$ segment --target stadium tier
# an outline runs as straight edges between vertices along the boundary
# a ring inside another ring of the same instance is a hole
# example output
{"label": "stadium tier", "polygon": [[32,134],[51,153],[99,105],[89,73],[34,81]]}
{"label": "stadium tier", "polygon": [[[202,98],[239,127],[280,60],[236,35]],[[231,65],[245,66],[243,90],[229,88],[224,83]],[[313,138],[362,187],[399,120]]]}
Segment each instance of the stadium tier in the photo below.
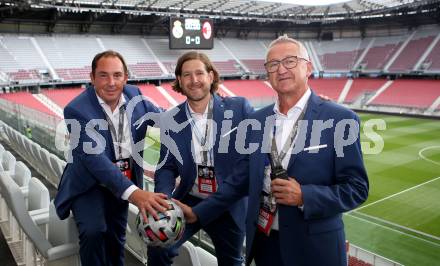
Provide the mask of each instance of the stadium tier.
{"label": "stadium tier", "polygon": [[365,57],[362,61],[362,64],[365,64],[364,69],[369,70],[375,70],[377,71],[382,69],[386,63],[397,50],[401,43],[394,43],[390,44],[384,44],[382,47],[381,45],[375,46],[369,49]]}
{"label": "stadium tier", "polygon": [[440,95],[439,82],[434,80],[395,80],[389,87],[375,98],[369,105],[381,105],[390,106],[409,107],[424,109],[430,107],[433,103]]}
{"label": "stadium tier", "polygon": [[347,81],[347,79],[310,79],[309,82],[310,87],[316,92],[314,93],[325,95],[334,101],[337,101]]}
{"label": "stadium tier", "polygon": [[43,94],[60,107],[63,108],[72,100],[77,96],[83,91],[83,89],[78,87],[73,87],[75,88],[67,88],[52,90],[43,90],[42,93]]}
{"label": "stadium tier", "polygon": [[47,114],[54,115],[56,114],[39,101],[35,99],[33,95],[31,93],[27,92],[18,92],[14,93],[0,94],[0,99],[2,99],[18,104],[18,106],[21,105],[46,113]]}
{"label": "stadium tier", "polygon": [[236,95],[245,97],[249,99],[257,99],[266,98],[270,99],[274,97],[275,94],[271,87],[264,82],[259,80],[227,80],[223,82],[224,86]]}
{"label": "stadium tier", "polygon": [[390,71],[395,72],[406,72],[411,71],[417,62],[420,57],[426,50],[430,43],[434,40],[434,36],[429,36],[414,40],[411,40],[407,45],[401,52],[389,69]]}
{"label": "stadium tier", "polygon": [[154,77],[158,77],[162,76],[162,72],[158,64],[156,63],[138,63],[136,64],[129,64],[128,67],[130,71],[130,75],[131,77],[140,78]]}
{"label": "stadium tier", "polygon": [[172,87],[171,83],[162,83],[161,86],[166,92],[166,93],[170,95],[172,100],[175,101],[176,104],[179,104],[186,100],[185,96],[173,90]]}
{"label": "stadium tier", "polygon": [[352,103],[358,98],[364,94],[367,93],[372,93],[379,89],[379,88],[385,84],[386,80],[382,79],[365,78],[362,78],[358,79],[354,79],[350,89],[344,100],[345,103]]}
{"label": "stadium tier", "polygon": [[168,108],[173,106],[173,103],[168,100],[167,99],[158,89],[158,88],[153,85],[147,84],[142,84],[138,85],[140,89],[142,94],[150,99],[155,105],[168,109]]}
{"label": "stadium tier", "polygon": [[[130,79],[166,78],[173,75],[176,60],[186,50],[170,50],[168,38],[161,37],[88,35],[23,36],[19,35],[3,34],[0,38],[0,72],[6,73],[11,81],[17,81],[23,83],[33,83],[51,80],[72,81],[83,81],[88,79],[90,68],[90,62],[94,55],[103,50],[112,49],[120,52],[126,59],[130,72]],[[440,71],[439,42],[440,31],[438,26],[424,27],[405,34],[384,37],[352,38],[336,39],[332,41],[307,41],[306,46],[316,69],[326,72],[346,73],[355,70],[370,72],[378,72],[407,73],[411,71],[424,71],[431,72]],[[245,74],[265,74],[263,63],[265,59],[265,53],[270,40],[264,39],[251,39],[245,40],[228,38],[220,39],[214,39],[214,50],[203,50],[212,60],[222,76],[239,76]]]}
{"label": "stadium tier", "polygon": [[[421,110],[425,110],[433,104],[440,95],[438,81],[434,80],[401,80],[389,81],[384,79],[360,78],[351,80],[343,78],[322,78],[318,79],[310,79],[309,82],[311,88],[315,93],[329,97],[333,101],[341,101],[347,104],[353,104],[360,99],[364,100],[363,104],[372,97],[376,97],[367,104],[370,106],[394,106],[406,108],[418,108]],[[270,103],[275,99],[275,94],[268,82],[260,80],[224,80],[219,88],[219,92],[226,96],[240,96],[245,97],[251,101],[256,107],[261,107]],[[142,93],[157,105],[167,109],[184,101],[185,97],[181,94],[174,91],[171,87],[171,83],[163,83],[159,86],[140,83],[138,85]],[[69,88],[44,90],[41,93],[57,106],[63,108],[75,97],[84,90],[78,87]],[[48,113],[53,114],[53,110],[49,110],[47,106],[36,99],[32,94],[25,92],[2,94],[0,97],[6,100]],[[378,93],[378,92],[388,81],[391,85]],[[440,105],[432,110],[440,110]],[[343,94],[344,87],[346,96],[343,98]]]}
{"label": "stadium tier", "polygon": [[424,61],[426,65],[426,69],[432,71],[440,71],[440,43],[438,40],[435,46],[434,46],[432,50]]}
{"label": "stadium tier", "polygon": [[264,59],[242,59],[241,61],[247,68],[250,71],[257,74],[262,74],[266,72],[265,68],[264,67]]}
{"label": "stadium tier", "polygon": [[349,256],[348,259],[348,266],[373,266],[372,264],[365,262],[355,257],[351,256]]}
{"label": "stadium tier", "polygon": [[353,38],[351,39],[343,39],[331,41],[311,42],[311,46],[315,48],[320,60],[321,64],[325,70],[332,71],[338,71],[347,72],[351,70],[355,65],[359,57],[367,46],[370,40],[366,39],[359,39]]}

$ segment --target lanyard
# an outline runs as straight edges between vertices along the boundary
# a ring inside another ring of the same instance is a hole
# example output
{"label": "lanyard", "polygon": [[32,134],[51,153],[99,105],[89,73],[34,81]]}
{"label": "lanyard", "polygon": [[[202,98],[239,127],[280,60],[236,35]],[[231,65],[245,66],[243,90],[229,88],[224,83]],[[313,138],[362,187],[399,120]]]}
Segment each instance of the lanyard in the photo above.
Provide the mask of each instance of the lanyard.
{"label": "lanyard", "polygon": [[280,153],[278,155],[278,149],[276,144],[275,135],[275,125],[274,128],[274,134],[272,140],[271,150],[270,157],[271,168],[274,169],[278,168],[282,168],[282,162],[289,150],[295,139],[296,138],[299,121],[303,119],[304,117],[307,106],[307,104],[306,104],[303,109],[298,118],[294,124],[292,129]]}
{"label": "lanyard", "polygon": [[114,139],[117,144],[118,142],[118,153],[119,157],[116,159],[122,159],[122,149],[121,144],[123,140],[123,127],[125,116],[125,107],[123,104],[119,109],[119,120],[118,131],[118,135],[116,135],[116,132],[115,127],[112,121],[105,111],[104,112],[105,116],[110,128],[111,134]]}
{"label": "lanyard", "polygon": [[211,130],[210,123],[213,117],[213,97],[211,94],[211,98],[209,102],[208,108],[207,119],[205,127],[205,133],[203,137],[201,133],[196,125],[192,116],[189,109],[188,102],[187,102],[185,111],[186,111],[187,118],[189,119],[191,126],[192,130],[195,134],[197,140],[202,148],[202,163],[203,165],[207,165],[208,159],[208,149],[207,151],[208,138]]}

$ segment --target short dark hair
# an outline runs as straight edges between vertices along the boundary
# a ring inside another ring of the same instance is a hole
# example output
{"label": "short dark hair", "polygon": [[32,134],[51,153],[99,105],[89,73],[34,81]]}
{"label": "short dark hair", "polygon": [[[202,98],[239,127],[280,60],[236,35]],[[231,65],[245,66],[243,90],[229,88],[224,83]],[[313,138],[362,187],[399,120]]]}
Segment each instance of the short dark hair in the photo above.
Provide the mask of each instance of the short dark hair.
{"label": "short dark hair", "polygon": [[212,71],[214,76],[210,91],[211,93],[215,93],[218,89],[218,88],[220,81],[219,74],[215,67],[206,54],[199,52],[195,51],[191,51],[184,54],[178,59],[175,71],[176,80],[173,82],[172,87],[174,91],[178,92],[183,94],[183,91],[181,87],[177,78],[181,76],[182,72],[182,67],[184,63],[190,60],[200,60],[205,66],[206,70],[208,73]]}
{"label": "short dark hair", "polygon": [[122,55],[119,53],[115,51],[111,50],[109,50],[96,54],[92,62],[92,74],[94,77],[97,66],[98,61],[102,58],[105,57],[117,57],[122,62],[125,74],[129,75],[128,74],[128,68],[126,63]]}

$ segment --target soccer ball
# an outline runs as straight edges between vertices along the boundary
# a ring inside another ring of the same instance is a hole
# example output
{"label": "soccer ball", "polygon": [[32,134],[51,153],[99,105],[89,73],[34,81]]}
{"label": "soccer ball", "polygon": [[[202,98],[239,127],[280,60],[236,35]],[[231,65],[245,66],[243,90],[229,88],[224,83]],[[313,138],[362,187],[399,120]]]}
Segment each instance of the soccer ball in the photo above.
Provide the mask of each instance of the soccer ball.
{"label": "soccer ball", "polygon": [[145,223],[143,219],[142,214],[139,212],[136,218],[136,227],[138,231],[140,237],[144,243],[148,246],[164,247],[168,247],[174,244],[182,238],[185,227],[185,221],[183,212],[179,206],[171,200],[167,200],[170,206],[168,210],[164,213],[158,213],[159,219],[155,220],[150,214],[147,214],[148,219],[148,223]]}

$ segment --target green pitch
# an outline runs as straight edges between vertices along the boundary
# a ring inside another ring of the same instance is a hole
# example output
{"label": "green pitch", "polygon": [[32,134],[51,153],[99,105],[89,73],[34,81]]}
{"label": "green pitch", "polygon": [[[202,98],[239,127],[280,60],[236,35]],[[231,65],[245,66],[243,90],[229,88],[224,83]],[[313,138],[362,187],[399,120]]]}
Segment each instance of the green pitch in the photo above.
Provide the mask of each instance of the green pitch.
{"label": "green pitch", "polygon": [[[345,215],[344,220],[346,227],[347,240],[360,247],[405,265],[440,265],[440,120],[421,119],[382,115],[360,114],[362,122],[372,119],[383,119],[386,123],[386,130],[376,131],[384,140],[384,150],[378,154],[363,154],[370,181],[370,194],[366,203],[356,210]],[[371,141],[362,134],[360,139],[364,142]]]}
{"label": "green pitch", "polygon": [[[421,119],[393,116],[366,114],[361,114],[362,124],[369,119],[383,119],[386,124],[386,130],[374,130],[384,139],[384,149],[378,154],[364,154],[364,159],[369,176],[370,184],[370,194],[366,203],[356,210],[344,215],[344,219],[347,238],[350,242],[362,248],[405,265],[426,266],[440,265],[440,120]],[[157,162],[159,155],[159,134],[155,132],[149,134],[146,146],[149,152],[145,152],[145,160],[151,164]],[[373,146],[372,141],[361,132],[361,140],[364,145]]]}

